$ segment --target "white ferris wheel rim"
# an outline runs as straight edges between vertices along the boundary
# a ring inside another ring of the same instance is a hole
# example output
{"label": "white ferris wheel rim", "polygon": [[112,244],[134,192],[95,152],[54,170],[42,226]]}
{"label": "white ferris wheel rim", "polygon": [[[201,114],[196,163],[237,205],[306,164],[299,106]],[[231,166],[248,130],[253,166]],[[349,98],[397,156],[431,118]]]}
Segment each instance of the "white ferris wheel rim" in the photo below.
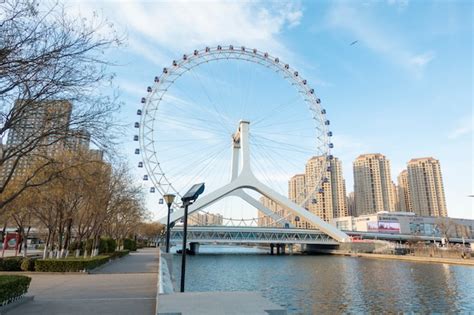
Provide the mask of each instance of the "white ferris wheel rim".
{"label": "white ferris wheel rim", "polygon": [[[315,127],[319,134],[314,135],[319,141],[315,151],[319,151],[319,156],[326,156],[327,166],[332,158],[330,151],[332,144],[330,140],[332,133],[328,129],[329,121],[326,117],[326,110],[322,108],[320,99],[316,95],[313,88],[309,86],[307,80],[302,78],[296,70],[276,57],[256,49],[248,49],[244,47],[224,46],[206,47],[200,50],[194,50],[190,55],[184,54],[180,60],[173,60],[172,65],[164,68],[161,75],[155,77],[153,85],[147,87],[147,95],[140,100],[142,106],[139,127],[139,143],[142,162],[153,185],[162,196],[170,193],[176,195],[175,203],[179,206],[181,194],[173,185],[172,179],[168,178],[159,161],[154,132],[155,117],[163,98],[173,83],[190,70],[204,63],[222,60],[240,60],[257,64],[272,70],[279,74],[295,88],[312,113],[312,118],[316,122]],[[322,169],[318,183],[313,192],[309,194],[302,204],[306,204],[313,194],[320,189],[324,180],[325,180]],[[247,221],[255,221],[255,218],[241,219],[223,218],[228,220]]]}

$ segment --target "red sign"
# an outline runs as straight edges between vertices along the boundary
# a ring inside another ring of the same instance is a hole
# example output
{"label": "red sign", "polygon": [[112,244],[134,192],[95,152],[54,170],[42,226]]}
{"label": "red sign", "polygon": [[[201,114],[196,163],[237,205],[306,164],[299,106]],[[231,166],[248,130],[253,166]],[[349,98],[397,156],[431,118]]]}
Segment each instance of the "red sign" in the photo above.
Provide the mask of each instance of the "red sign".
{"label": "red sign", "polygon": [[19,233],[15,233],[7,233],[4,239],[3,248],[5,250],[12,248],[13,249],[18,249],[19,240],[20,236]]}

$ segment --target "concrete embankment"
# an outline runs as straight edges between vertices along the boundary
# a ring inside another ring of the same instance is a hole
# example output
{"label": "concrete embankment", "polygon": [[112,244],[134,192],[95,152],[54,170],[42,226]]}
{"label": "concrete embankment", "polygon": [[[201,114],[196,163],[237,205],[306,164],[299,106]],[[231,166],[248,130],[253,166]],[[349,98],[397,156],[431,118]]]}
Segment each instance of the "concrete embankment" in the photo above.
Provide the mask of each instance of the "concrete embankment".
{"label": "concrete embankment", "polygon": [[368,258],[386,259],[399,260],[417,262],[439,263],[446,264],[463,265],[474,266],[474,260],[468,259],[458,259],[448,258],[428,257],[424,257],[404,255],[393,255],[377,254],[361,253],[356,254],[344,254],[347,255]]}

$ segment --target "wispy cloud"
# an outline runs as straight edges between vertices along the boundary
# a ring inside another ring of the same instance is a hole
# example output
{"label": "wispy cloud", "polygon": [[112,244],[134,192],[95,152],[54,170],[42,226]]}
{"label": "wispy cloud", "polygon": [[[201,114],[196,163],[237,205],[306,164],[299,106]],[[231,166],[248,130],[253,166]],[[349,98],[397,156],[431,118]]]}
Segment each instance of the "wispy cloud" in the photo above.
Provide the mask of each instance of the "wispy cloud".
{"label": "wispy cloud", "polygon": [[170,53],[182,53],[208,45],[227,44],[244,45],[268,50],[275,54],[287,56],[291,54],[280,39],[279,34],[286,28],[291,28],[299,25],[303,15],[302,9],[298,2],[286,3],[268,3],[251,1],[195,2],[176,1],[158,2],[119,1],[121,2],[103,2],[99,4],[85,3],[75,3],[71,6],[71,10],[81,12],[77,7],[83,8],[82,12],[92,9],[100,10],[113,20],[117,27],[129,33],[130,47],[133,51],[155,62]]}
{"label": "wispy cloud", "polygon": [[474,123],[472,119],[472,115],[473,114],[469,115],[465,118],[460,120],[459,121],[456,127],[452,130],[448,136],[449,139],[457,139],[466,135],[471,135],[471,138],[474,130]]}
{"label": "wispy cloud", "polygon": [[392,30],[388,31],[384,26],[375,21],[377,20],[368,14],[369,10],[362,11],[346,3],[339,3],[331,8],[327,15],[327,22],[329,27],[333,29],[341,30],[348,33],[362,44],[374,52],[386,58],[392,62],[403,67],[416,75],[420,75],[425,67],[435,58],[435,52],[431,50],[423,52],[416,52],[403,40],[401,36]]}

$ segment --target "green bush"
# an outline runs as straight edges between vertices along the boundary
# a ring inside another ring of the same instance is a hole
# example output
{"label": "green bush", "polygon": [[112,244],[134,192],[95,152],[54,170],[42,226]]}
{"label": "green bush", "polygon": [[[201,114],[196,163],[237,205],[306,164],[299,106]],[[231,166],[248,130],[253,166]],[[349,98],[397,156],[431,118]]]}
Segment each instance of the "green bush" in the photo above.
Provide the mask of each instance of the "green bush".
{"label": "green bush", "polygon": [[106,241],[107,241],[108,251],[110,253],[115,252],[115,250],[117,245],[115,240],[111,238],[107,238]]}
{"label": "green bush", "polygon": [[123,248],[126,250],[132,251],[136,251],[137,249],[137,245],[135,240],[129,239],[124,239],[123,242]]}
{"label": "green bush", "polygon": [[98,256],[90,258],[75,258],[53,259],[39,259],[35,261],[35,270],[43,272],[77,272],[85,270],[90,270],[95,268],[109,261],[110,257],[108,256]]}
{"label": "green bush", "polygon": [[24,258],[21,263],[21,265],[20,267],[22,271],[34,271],[35,269],[35,260],[37,259],[31,258]]}
{"label": "green bush", "polygon": [[88,254],[90,254],[92,250],[93,241],[92,239],[88,239],[83,246],[83,250],[86,250]]}
{"label": "green bush", "polygon": [[6,258],[0,259],[0,271],[21,271],[21,265],[23,258],[24,257],[8,257]]}
{"label": "green bush", "polygon": [[108,247],[108,243],[106,239],[101,238],[99,241],[99,245],[98,250],[99,248],[99,254],[108,253],[109,251]]}
{"label": "green bush", "polygon": [[0,305],[4,305],[9,303],[15,300],[20,297],[26,293],[29,287],[31,281],[30,277],[18,275],[0,275]]}

